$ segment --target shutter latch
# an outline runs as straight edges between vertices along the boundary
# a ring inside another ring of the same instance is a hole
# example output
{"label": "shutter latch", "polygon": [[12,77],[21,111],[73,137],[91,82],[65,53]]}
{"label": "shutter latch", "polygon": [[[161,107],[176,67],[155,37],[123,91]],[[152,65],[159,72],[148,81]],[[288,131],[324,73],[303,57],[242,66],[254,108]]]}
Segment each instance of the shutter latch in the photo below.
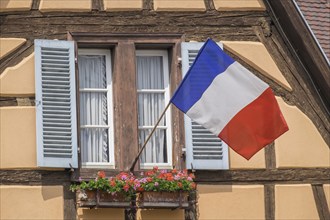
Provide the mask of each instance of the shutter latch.
{"label": "shutter latch", "polygon": [[193,172],[195,172],[193,165],[193,163],[191,163],[191,172],[195,173]]}

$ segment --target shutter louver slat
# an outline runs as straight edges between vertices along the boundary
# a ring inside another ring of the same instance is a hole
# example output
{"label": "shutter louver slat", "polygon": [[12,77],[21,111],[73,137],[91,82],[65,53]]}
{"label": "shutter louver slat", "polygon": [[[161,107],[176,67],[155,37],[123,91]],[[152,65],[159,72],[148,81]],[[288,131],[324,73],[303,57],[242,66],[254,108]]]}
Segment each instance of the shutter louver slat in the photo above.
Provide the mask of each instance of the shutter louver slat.
{"label": "shutter louver slat", "polygon": [[[185,116],[186,143],[187,159],[187,169],[228,169],[228,146],[223,142],[216,136],[202,126],[192,121],[189,117]],[[182,43],[182,69],[184,75],[193,63],[203,43]]]}
{"label": "shutter louver slat", "polygon": [[[196,160],[221,160],[222,158],[222,141],[217,137],[206,129],[194,122],[192,122],[192,135],[193,155],[193,159]],[[212,148],[208,147],[212,145]]]}
{"label": "shutter louver slat", "polygon": [[38,166],[45,167],[62,167],[69,168],[70,166],[77,167],[77,147],[76,124],[75,89],[74,50],[73,42],[65,41],[35,40],[36,66],[36,94],[37,108],[37,115],[38,121],[37,125],[38,143]]}

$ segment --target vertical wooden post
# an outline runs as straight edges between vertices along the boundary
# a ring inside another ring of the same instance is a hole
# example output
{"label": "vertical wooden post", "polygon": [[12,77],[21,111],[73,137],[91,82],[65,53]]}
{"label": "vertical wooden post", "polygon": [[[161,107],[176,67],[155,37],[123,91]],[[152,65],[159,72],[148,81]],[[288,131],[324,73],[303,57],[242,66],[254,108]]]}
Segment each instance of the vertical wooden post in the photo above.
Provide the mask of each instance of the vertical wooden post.
{"label": "vertical wooden post", "polygon": [[76,219],[77,211],[76,207],[75,194],[69,190],[70,184],[70,182],[65,182],[63,185],[63,190],[64,202],[63,206],[64,210],[63,209],[64,219]]}
{"label": "vertical wooden post", "polygon": [[196,220],[198,219],[197,214],[197,203],[196,205],[197,197],[197,191],[192,191],[189,193],[189,197],[188,202],[189,202],[189,206],[186,210],[185,208],[185,220]]}
{"label": "vertical wooden post", "polygon": [[316,205],[320,220],[326,220],[330,219],[330,213],[326,198],[324,190],[322,184],[312,184],[312,189]]}
{"label": "vertical wooden post", "polygon": [[115,49],[113,80],[113,89],[114,97],[113,95],[114,109],[114,117],[115,143],[114,142],[115,150],[115,160],[116,168],[120,170],[129,170],[131,164],[138,152],[138,117],[136,113],[137,105],[136,75],[135,62],[135,46],[133,41],[119,41]]}
{"label": "vertical wooden post", "polygon": [[130,208],[126,208],[125,211],[125,220],[136,220],[137,207],[136,206],[136,196],[134,196],[131,201],[131,206]]}

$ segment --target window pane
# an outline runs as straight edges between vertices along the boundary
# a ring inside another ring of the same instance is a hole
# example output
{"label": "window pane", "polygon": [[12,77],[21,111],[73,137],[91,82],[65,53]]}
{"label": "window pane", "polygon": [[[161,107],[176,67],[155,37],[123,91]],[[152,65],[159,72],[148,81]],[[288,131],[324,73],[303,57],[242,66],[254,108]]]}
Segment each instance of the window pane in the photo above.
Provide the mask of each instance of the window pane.
{"label": "window pane", "polygon": [[[156,129],[156,130],[152,137],[149,141],[146,147],[142,153],[141,156],[141,162],[144,163],[167,163],[167,153],[166,130],[164,129]],[[147,129],[143,130],[139,130],[139,136],[140,146],[142,146],[150,133],[152,129]]]}
{"label": "window pane", "polygon": [[[164,104],[164,94],[142,93],[143,94],[138,94],[138,113],[139,111],[138,118],[138,125],[141,126],[151,126],[155,125],[165,107]],[[163,117],[163,118],[159,125],[161,126],[165,125],[165,117]]]}
{"label": "window pane", "polygon": [[163,63],[163,58],[160,56],[138,56],[137,59],[137,89],[164,89],[164,82]]}
{"label": "window pane", "polygon": [[107,97],[106,92],[81,92],[80,95],[80,123],[82,126],[85,125],[108,125],[108,115],[107,117],[108,108]]}
{"label": "window pane", "polygon": [[[141,147],[159,118],[165,107],[165,87],[168,85],[165,85],[164,60],[164,56],[160,55],[150,56],[151,51],[145,53],[149,55],[145,55],[143,50],[138,54],[136,63],[137,73],[138,106],[139,143]],[[165,117],[164,116],[159,125],[163,128],[158,127],[152,136],[141,156],[141,163],[168,163],[167,134],[168,128],[163,126],[167,126]]]}
{"label": "window pane", "polygon": [[84,128],[82,129],[81,130],[81,134],[82,156],[82,162],[109,162],[108,141],[108,129],[100,128]]}
{"label": "window pane", "polygon": [[[80,91],[80,104],[81,146],[82,163],[91,162],[109,162],[109,139],[108,128],[98,128],[97,126],[109,126],[108,117],[108,102],[107,91],[97,91],[99,89],[107,89],[107,77],[106,62],[106,55],[79,55],[78,59],[79,75],[79,81],[80,89],[92,89],[87,91]],[[95,126],[93,127],[86,127],[84,126]],[[96,91],[90,91],[95,89]]]}
{"label": "window pane", "polygon": [[78,57],[79,79],[80,88],[107,88],[106,69],[105,56],[103,55],[80,55]]}

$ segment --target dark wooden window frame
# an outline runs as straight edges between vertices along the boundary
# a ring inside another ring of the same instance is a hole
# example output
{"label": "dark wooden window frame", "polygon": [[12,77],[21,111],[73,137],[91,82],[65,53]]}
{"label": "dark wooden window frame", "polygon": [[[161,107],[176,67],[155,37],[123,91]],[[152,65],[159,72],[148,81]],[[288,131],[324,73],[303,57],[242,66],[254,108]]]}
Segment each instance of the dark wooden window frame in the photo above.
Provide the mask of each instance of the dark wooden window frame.
{"label": "dark wooden window frame", "polygon": [[[135,54],[135,49],[167,49],[169,53],[170,77],[170,91],[172,95],[180,82],[182,78],[180,61],[181,53],[181,43],[184,39],[182,34],[135,34],[89,33],[84,33],[68,32],[68,40],[75,41],[76,52],[78,48],[106,48],[111,50],[112,56],[112,72],[113,94],[113,111],[115,159],[115,169],[104,169],[107,175],[114,175],[120,171],[128,171],[138,151],[137,99],[127,97],[137,97],[136,85]],[[182,157],[182,149],[185,143],[184,134],[184,126],[183,115],[173,106],[171,106],[172,118],[172,163],[173,167],[180,169],[184,168],[184,163]],[[96,174],[99,169],[91,168],[81,168],[81,156],[79,151],[78,158],[79,168],[73,172],[72,178],[73,182],[79,178],[89,180],[87,179],[95,178]],[[78,121],[78,149],[80,149],[80,141],[79,120]],[[76,68],[76,81],[79,82],[78,73],[78,68]],[[139,163],[135,167],[135,172],[140,170]],[[79,119],[79,107],[76,114]],[[77,88],[76,96],[79,97],[79,92]],[[77,97],[77,106],[79,106],[79,100]]]}

